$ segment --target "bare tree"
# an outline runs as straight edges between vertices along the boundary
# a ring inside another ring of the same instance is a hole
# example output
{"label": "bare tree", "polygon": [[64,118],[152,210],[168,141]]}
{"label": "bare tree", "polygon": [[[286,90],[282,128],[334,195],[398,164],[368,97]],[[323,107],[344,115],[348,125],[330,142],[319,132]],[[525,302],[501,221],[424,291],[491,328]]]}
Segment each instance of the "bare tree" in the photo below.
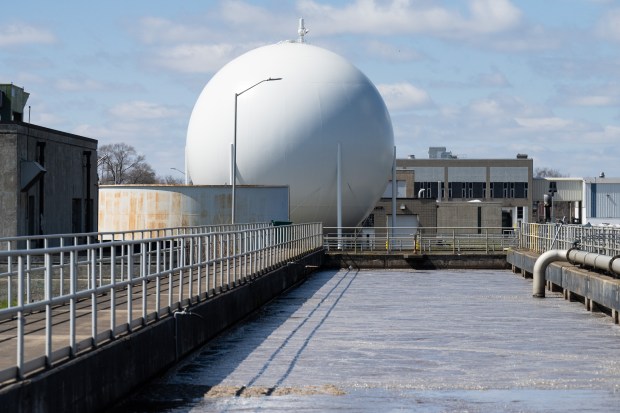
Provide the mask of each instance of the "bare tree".
{"label": "bare tree", "polygon": [[98,150],[98,167],[99,179],[101,184],[142,184],[157,183],[157,178],[151,166],[145,162],[145,157],[137,153],[133,146],[123,143],[115,143],[101,146]]}
{"label": "bare tree", "polygon": [[152,167],[146,162],[143,162],[138,164],[128,172],[127,177],[127,184],[152,184],[159,183],[159,179],[156,174]]}
{"label": "bare tree", "polygon": [[184,183],[184,179],[170,175],[165,175],[167,176],[159,177],[158,179],[158,183],[172,185],[172,184],[177,185],[182,184]]}
{"label": "bare tree", "polygon": [[535,169],[534,173],[534,177],[537,178],[561,177],[565,177],[568,176],[555,169],[550,168],[546,167],[540,167]]}

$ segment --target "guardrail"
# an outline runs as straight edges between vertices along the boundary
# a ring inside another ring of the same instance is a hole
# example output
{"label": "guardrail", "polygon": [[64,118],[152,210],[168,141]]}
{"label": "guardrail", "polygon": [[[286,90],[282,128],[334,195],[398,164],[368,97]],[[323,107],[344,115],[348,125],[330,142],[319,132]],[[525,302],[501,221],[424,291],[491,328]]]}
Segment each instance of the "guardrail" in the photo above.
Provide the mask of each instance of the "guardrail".
{"label": "guardrail", "polygon": [[326,250],[345,250],[357,252],[379,252],[412,251],[416,253],[453,253],[451,254],[501,251],[518,245],[518,238],[515,231],[499,227],[397,227],[393,236],[391,227],[361,228],[357,227],[341,228],[343,236],[338,236],[338,228],[326,227],[325,244]]}
{"label": "guardrail", "polygon": [[600,226],[565,224],[560,223],[552,224],[521,223],[519,234],[519,247],[523,249],[528,249],[538,253],[543,253],[549,250],[556,249],[569,249],[577,246],[580,250],[610,256],[615,256],[620,254],[620,228],[605,226]]}
{"label": "guardrail", "polygon": [[[5,339],[0,342],[1,352],[14,351],[16,365],[0,369],[0,383],[13,379],[21,379],[31,372],[52,366],[159,319],[174,314],[177,310],[204,300],[242,284],[254,277],[322,247],[323,233],[321,223],[275,226],[268,224],[242,229],[229,227],[217,232],[204,226],[205,233],[194,229],[179,230],[173,235],[43,248],[16,249],[0,252],[0,293],[6,297],[6,304],[0,310],[0,328]],[[63,331],[55,325],[59,318],[69,322],[68,331]],[[39,334],[39,340],[35,337],[29,342],[30,335]],[[44,346],[37,345],[38,341],[44,341]]]}
{"label": "guardrail", "polygon": [[161,237],[176,236],[186,234],[195,234],[215,232],[226,232],[269,227],[272,223],[250,223],[246,224],[229,224],[187,227],[176,227],[153,229],[147,229],[117,232],[97,232],[41,235],[6,237],[0,238],[0,251],[7,250],[55,247],[61,247],[73,245],[98,243],[101,242],[119,240],[123,241],[130,240],[150,239]]}

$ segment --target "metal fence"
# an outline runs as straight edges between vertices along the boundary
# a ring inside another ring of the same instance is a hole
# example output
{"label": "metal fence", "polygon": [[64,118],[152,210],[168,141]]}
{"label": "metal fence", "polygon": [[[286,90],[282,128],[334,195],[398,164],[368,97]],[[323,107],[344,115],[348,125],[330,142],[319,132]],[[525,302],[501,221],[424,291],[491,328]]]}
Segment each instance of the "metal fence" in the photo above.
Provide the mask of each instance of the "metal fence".
{"label": "metal fence", "polygon": [[[0,333],[4,339],[0,341],[0,351],[5,355],[12,351],[16,362],[10,366],[0,364],[0,382],[22,378],[30,372],[51,366],[60,361],[77,355],[159,319],[173,314],[180,309],[236,287],[267,271],[292,261],[323,246],[323,232],[321,223],[275,226],[268,224],[245,226],[182,228],[141,232],[137,239],[128,239],[132,233],[114,234],[115,241],[104,241],[100,234],[76,234],[36,238],[32,237],[1,239],[10,250],[0,251]],[[59,243],[58,247],[45,247],[51,240]],[[22,243],[28,248],[16,249],[12,247]],[[86,243],[78,243],[75,237],[80,237]],[[62,245],[72,238],[72,245]],[[56,326],[63,321],[67,328]],[[44,248],[33,248],[40,242]]]}
{"label": "metal fence", "polygon": [[559,223],[551,224],[522,223],[519,232],[519,247],[541,253],[554,249],[569,249],[573,247],[577,247],[584,251],[611,256],[615,256],[620,254],[620,228],[599,226],[564,224]]}
{"label": "metal fence", "polygon": [[325,227],[325,246],[327,250],[342,250],[358,252],[388,252],[411,251],[415,253],[487,253],[501,251],[518,245],[518,238],[515,231],[497,227],[400,227],[396,228],[393,235],[391,227],[355,228],[341,228],[340,232],[337,228]]}

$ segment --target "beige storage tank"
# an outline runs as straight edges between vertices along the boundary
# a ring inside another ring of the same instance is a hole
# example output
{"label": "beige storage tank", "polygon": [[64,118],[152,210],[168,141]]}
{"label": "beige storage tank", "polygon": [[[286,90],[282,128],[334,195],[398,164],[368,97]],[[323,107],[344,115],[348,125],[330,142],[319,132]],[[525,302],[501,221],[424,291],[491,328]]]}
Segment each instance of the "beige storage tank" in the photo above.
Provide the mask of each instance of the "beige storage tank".
{"label": "beige storage tank", "polygon": [[[119,232],[136,230],[208,225],[230,224],[231,220],[231,186],[173,185],[102,185],[99,189],[99,232]],[[279,221],[289,221],[289,186],[238,186],[236,192],[236,223],[249,223]]]}

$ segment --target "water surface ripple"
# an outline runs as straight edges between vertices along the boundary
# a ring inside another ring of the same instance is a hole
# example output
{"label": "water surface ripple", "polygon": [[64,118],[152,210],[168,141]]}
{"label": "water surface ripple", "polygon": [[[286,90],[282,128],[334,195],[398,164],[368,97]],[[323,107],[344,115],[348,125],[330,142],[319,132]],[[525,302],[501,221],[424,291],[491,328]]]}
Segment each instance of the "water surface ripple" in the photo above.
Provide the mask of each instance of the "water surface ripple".
{"label": "water surface ripple", "polygon": [[534,299],[531,295],[531,282],[509,271],[319,271],[302,285],[275,300],[250,319],[218,338],[114,410],[136,412],[209,412],[285,411],[324,412],[374,411],[459,412],[620,412],[620,329],[604,314],[586,312],[582,304],[564,301],[559,294],[547,293],[547,299]]}

